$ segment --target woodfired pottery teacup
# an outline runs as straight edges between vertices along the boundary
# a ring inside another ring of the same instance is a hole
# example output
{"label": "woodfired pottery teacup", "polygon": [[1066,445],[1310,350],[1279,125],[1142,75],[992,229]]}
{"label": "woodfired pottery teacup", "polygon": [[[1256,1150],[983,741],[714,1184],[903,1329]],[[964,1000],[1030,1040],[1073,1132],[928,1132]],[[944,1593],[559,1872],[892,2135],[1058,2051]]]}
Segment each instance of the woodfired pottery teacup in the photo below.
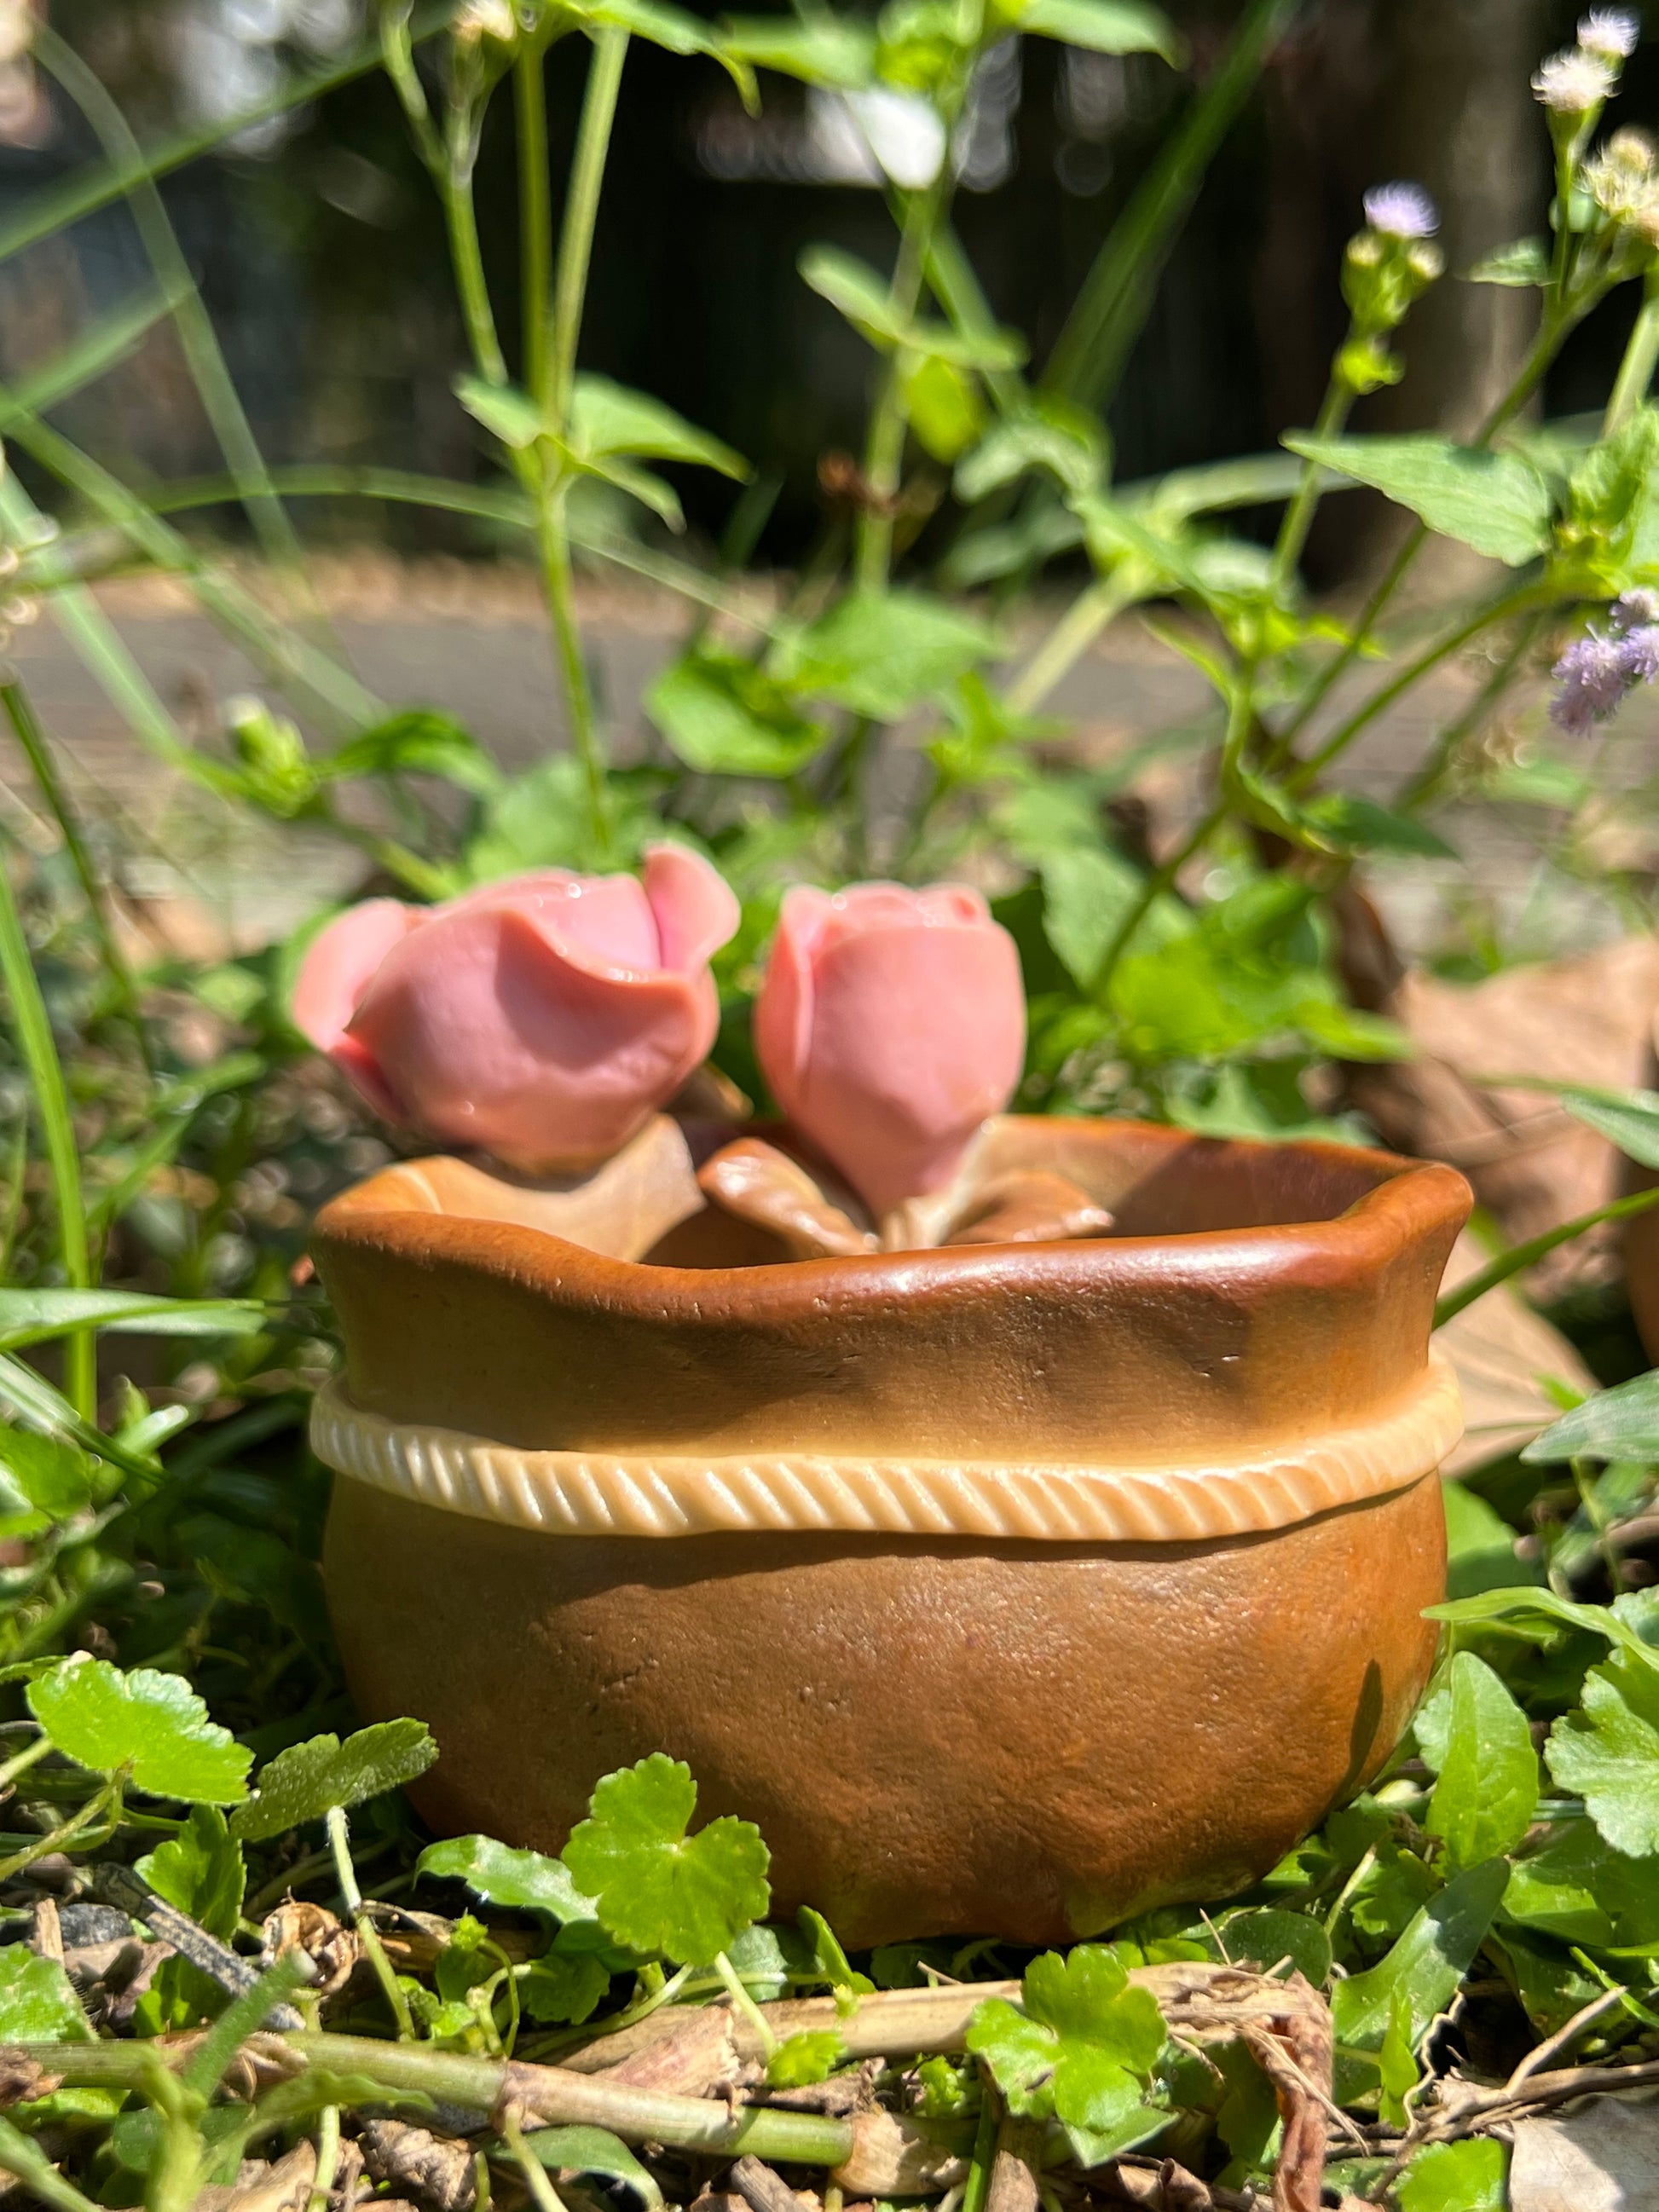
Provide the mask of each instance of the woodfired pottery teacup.
{"label": "woodfired pottery teacup", "polygon": [[963,1172],[969,1186],[1035,1167],[1064,1175],[1114,1216],[1111,1233],[1065,1243],[969,1245],[805,1261],[703,1200],[678,1127],[661,1116],[592,1179],[565,1188],[526,1188],[449,1157],[394,1165],[336,1199],[318,1218],[315,1251],[346,1342],[346,1374],[318,1400],[315,1448],[338,1473],[325,1554],[330,1602],[352,1691],[366,1718],[414,1714],[431,1725],[442,1756],[413,1796],[433,1825],[556,1852],[602,1773],[659,1750],[690,1764],[702,1814],[753,1819],[770,1844],[775,1906],[817,1905],[850,1946],[966,1931],[1042,1945],[1094,1933],[1127,1913],[1243,1888],[1377,1771],[1403,1730],[1431,1668],[1445,1565],[1437,1467],[1462,1430],[1455,1380],[1429,1340],[1435,1295],[1469,1194],[1453,1170],[1342,1146],[1224,1142],[1131,1122],[1007,1117],[988,1123]]}

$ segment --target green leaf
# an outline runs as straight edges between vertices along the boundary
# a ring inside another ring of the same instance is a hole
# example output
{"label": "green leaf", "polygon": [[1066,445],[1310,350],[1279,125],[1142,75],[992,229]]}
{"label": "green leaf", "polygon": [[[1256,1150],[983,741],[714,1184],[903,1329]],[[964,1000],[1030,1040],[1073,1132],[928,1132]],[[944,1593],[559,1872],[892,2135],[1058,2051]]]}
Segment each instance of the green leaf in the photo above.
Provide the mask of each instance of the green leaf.
{"label": "green leaf", "polygon": [[182,1676],[144,1668],[125,1673],[106,1662],[76,1653],[32,1682],[26,1692],[30,1709],[58,1751],[81,1766],[107,1774],[129,1767],[133,1786],[148,1795],[214,1804],[234,1804],[242,1801],[252,1754],[209,1717],[207,1707]]}
{"label": "green leaf", "polygon": [[597,1899],[600,1922],[618,1941],[638,1951],[692,1965],[708,1965],[768,1908],[769,1855],[757,1827],[726,1815],[691,1836],[687,1832],[698,1794],[688,1766],[659,1753],[601,1779],[592,1794],[589,1817],[574,1829],[562,1856],[576,1882]]}
{"label": "green leaf", "polygon": [[325,1734],[289,1747],[261,1770],[254,1795],[232,1816],[231,1831],[244,1841],[263,1840],[322,1817],[333,1808],[348,1808],[418,1778],[437,1759],[438,1749],[424,1723],[406,1718],[374,1724],[355,1733],[343,1743],[336,1735]]}
{"label": "green leaf", "polygon": [[246,1875],[240,1847],[218,1806],[198,1803],[179,1832],[136,1863],[136,1871],[163,1898],[222,1942],[230,1942],[240,1919]]}
{"label": "green leaf", "polygon": [[441,1841],[427,1847],[416,1864],[418,1874],[460,1881],[479,1898],[505,1908],[542,1911],[562,1925],[598,1921],[596,1899],[580,1890],[563,1861],[531,1850],[507,1846],[483,1835],[473,1834]]}
{"label": "green leaf", "polygon": [[765,2075],[769,2086],[777,2088],[799,2087],[824,2081],[846,2057],[846,2047],[840,2033],[832,2030],[803,2031],[792,2035],[781,2043],[768,2061]]}
{"label": "green leaf", "polygon": [[318,764],[319,773],[332,781],[398,773],[437,777],[477,797],[489,797],[501,789],[504,780],[500,768],[466,727],[451,715],[434,708],[415,708],[398,713],[359,733]]}
{"label": "green leaf", "polygon": [[1288,1957],[1292,1966],[1316,1989],[1322,1988],[1331,1974],[1332,1940],[1321,1923],[1305,1913],[1272,1909],[1240,1911],[1219,1921],[1217,1930],[1225,1957],[1232,1962],[1250,1964],[1268,1973]]}
{"label": "green leaf", "polygon": [[15,1513],[31,1507],[52,1521],[64,1521],[85,1510],[99,1494],[96,1462],[76,1442],[9,1427],[0,1429],[0,1471],[3,1471],[6,1488],[15,1493],[15,1502],[8,1498],[3,1510]]}
{"label": "green leaf", "polygon": [[1547,286],[1550,274],[1549,250],[1544,240],[1534,235],[1513,241],[1482,258],[1468,271],[1465,281],[1519,289]]}
{"label": "green leaf", "polygon": [[1060,399],[1039,396],[1029,411],[1006,416],[997,423],[956,471],[953,487],[958,501],[970,504],[1011,483],[1030,468],[1044,468],[1075,498],[1098,490],[1107,460],[1107,443],[1101,425],[1087,411]]}
{"label": "green leaf", "polygon": [[1503,2143],[1488,2137],[1430,2145],[1417,2152],[1395,2189],[1401,2212],[1507,2212],[1509,2197],[1507,2186],[1508,2150]]}
{"label": "green leaf", "polygon": [[1012,331],[965,332],[940,322],[915,322],[900,314],[891,303],[888,285],[867,263],[836,247],[815,246],[803,251],[797,264],[805,283],[845,317],[872,346],[887,352],[902,348],[957,365],[988,369],[1006,369],[1019,367],[1027,356],[1024,340]]}
{"label": "green leaf", "polygon": [[85,1290],[0,1290],[0,1350],[10,1351],[61,1336],[86,1325],[126,1333],[171,1337],[246,1336],[266,1327],[269,1317],[265,1306],[257,1301],[236,1299],[178,1300],[131,1293]]}
{"label": "green leaf", "polygon": [[1512,566],[1522,566],[1547,550],[1553,508],[1549,485],[1540,471],[1517,453],[1467,448],[1443,438],[1425,434],[1389,438],[1319,439],[1303,435],[1287,436],[1284,442],[1291,451],[1354,481],[1368,484],[1417,514],[1432,530]]}
{"label": "green leaf", "polygon": [[728,52],[750,64],[826,88],[847,90],[864,88],[872,82],[875,40],[866,24],[824,14],[798,21],[785,15],[728,18],[721,24],[722,44]]}
{"label": "green leaf", "polygon": [[1450,1868],[1460,1872],[1502,1856],[1519,1843],[1531,1824],[1538,1796],[1539,1765],[1525,1714],[1492,1668],[1467,1651],[1455,1654],[1449,1670],[1450,1696],[1446,1744],[1425,1827],[1443,1841]]}
{"label": "green leaf", "polygon": [[1659,1092],[1644,1089],[1620,1091],[1579,1085],[1551,1084],[1547,1085],[1569,1113],[1607,1139],[1631,1158],[1645,1166],[1659,1169]]}
{"label": "green leaf", "polygon": [[1152,52],[1177,67],[1185,58],[1185,42],[1163,11],[1136,0],[1027,0],[1014,12],[1014,26],[1023,33],[1045,37],[1073,46],[1109,54]]}
{"label": "green leaf", "polygon": [[1306,802],[1302,811],[1342,852],[1398,854],[1425,858],[1458,860],[1456,850],[1429,826],[1415,817],[1395,811],[1358,793],[1332,792]]}
{"label": "green leaf", "polygon": [[1413,2049],[1437,2014],[1449,2002],[1491,1927],[1509,1876],[1506,1863],[1494,1860],[1462,1874],[1417,1912],[1384,1960],[1368,1971],[1337,1982],[1331,1997],[1337,2042],[1360,2051],[1380,2051],[1389,2029],[1395,1990],[1405,1991]]}
{"label": "green leaf", "polygon": [[1516,1533],[1483,1498],[1459,1480],[1445,1480],[1442,1485],[1449,1547],[1448,1595],[1453,1601],[1495,1589],[1513,1587],[1518,1581],[1540,1583],[1546,1579],[1542,1562],[1516,1557]]}
{"label": "green leaf", "polygon": [[684,531],[685,525],[682,504],[672,486],[653,473],[612,456],[602,456],[586,459],[567,451],[567,458],[580,475],[603,480],[650,508],[676,533]]}
{"label": "green leaf", "polygon": [[1561,1789],[1581,1796],[1598,1831],[1618,1850],[1635,1858],[1659,1852],[1659,1668],[1622,1652],[1584,1678],[1582,1707],[1555,1722],[1545,1753],[1550,1772]]}
{"label": "green leaf", "polygon": [[873,1993],[877,1986],[872,1979],[854,1969],[840,1941],[825,1917],[811,1906],[802,1906],[797,1915],[799,1928],[811,1946],[811,1964],[839,1996],[843,1993],[860,1996]]}
{"label": "green leaf", "polygon": [[931,457],[946,465],[953,463],[981,435],[987,418],[984,403],[970,375],[952,362],[933,356],[909,363],[903,370],[902,384],[911,432]]}
{"label": "green leaf", "polygon": [[1047,852],[1038,861],[1043,892],[1043,930],[1050,944],[1080,989],[1090,989],[1127,914],[1141,895],[1145,880],[1132,863],[1105,848],[1079,846]]}
{"label": "green leaf", "polygon": [[1587,1400],[1524,1447],[1520,1456],[1529,1462],[1551,1462],[1582,1457],[1611,1460],[1659,1461],[1659,1370],[1652,1370]]}
{"label": "green leaf", "polygon": [[1024,1973],[1020,2006],[990,1998],[976,2008],[967,2032],[967,2048],[987,2063],[1012,2112],[1036,2120],[1052,2117],[1088,2138],[1089,2162],[1096,2163],[1146,2138],[1167,2122],[1167,2115],[1146,2106],[1143,2093],[1166,2039],[1162,2016],[1150,1991],[1129,1983],[1124,1965],[1104,1946],[1080,1946],[1065,1957],[1049,1952],[1033,1960]]}
{"label": "green leaf", "polygon": [[94,2039],[76,1992],[59,1961],[38,1955],[22,1942],[0,1947],[0,2042],[12,2043]]}
{"label": "green leaf", "polygon": [[558,2174],[595,2174],[606,2182],[622,2182],[641,2199],[648,2212],[661,2212],[664,2202],[661,2187],[621,2138],[599,2127],[575,2125],[538,2130],[525,2136],[524,2142],[544,2169]]}
{"label": "green leaf", "polygon": [[605,1961],[592,1951],[561,1951],[556,1948],[516,1976],[520,2005],[526,2015],[544,2024],[579,2024],[586,2021],[602,2001],[610,1987],[611,1970]]}
{"label": "green leaf", "polygon": [[493,384],[469,374],[458,379],[453,388],[465,410],[512,451],[526,450],[550,432],[550,427],[532,398],[515,386]]}
{"label": "green leaf", "polygon": [[674,461],[705,465],[733,478],[746,480],[753,472],[743,458],[717,439],[691,425],[665,403],[599,375],[584,373],[574,379],[570,420],[570,447],[578,459],[591,460],[616,456]]}
{"label": "green leaf", "polygon": [[924,701],[936,697],[999,647],[995,634],[972,618],[918,592],[899,590],[879,594],[852,592],[794,637],[776,674],[798,690],[819,692],[877,721],[896,721]]}
{"label": "green leaf", "polygon": [[788,690],[740,655],[702,648],[671,665],[654,680],[644,699],[647,711],[678,758],[699,773],[778,778],[796,775],[822,747],[828,735],[823,726],[799,712]]}
{"label": "green leaf", "polygon": [[1589,1820],[1566,1822],[1540,1850],[1514,1863],[1504,1904],[1507,1917],[1563,1942],[1646,1949],[1659,1942],[1659,1854],[1632,1856],[1613,1849]]}

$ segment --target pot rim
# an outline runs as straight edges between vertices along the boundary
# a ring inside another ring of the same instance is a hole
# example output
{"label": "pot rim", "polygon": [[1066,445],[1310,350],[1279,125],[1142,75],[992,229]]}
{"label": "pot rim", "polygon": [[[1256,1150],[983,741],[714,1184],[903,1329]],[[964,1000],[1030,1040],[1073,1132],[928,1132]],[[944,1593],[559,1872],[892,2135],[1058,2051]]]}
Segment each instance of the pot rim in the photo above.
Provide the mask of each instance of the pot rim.
{"label": "pot rim", "polygon": [[1212,1138],[1156,1124],[1102,1117],[1001,1116],[1000,1125],[1106,1144],[1121,1133],[1166,1158],[1285,1155],[1312,1161],[1349,1181],[1368,1171],[1375,1181],[1334,1214],[1283,1223],[1016,1244],[957,1246],[720,1267],[686,1267],[612,1257],[545,1229],[509,1220],[386,1203],[388,1188],[419,1162],[398,1162],[343,1191],[319,1212],[313,1230],[318,1246],[379,1249],[425,1263],[441,1258],[568,1298],[573,1292],[620,1316],[672,1324],[722,1323],[763,1307],[774,1324],[805,1320],[830,1296],[841,1306],[1041,1285],[1061,1291],[1071,1279],[1163,1285],[1208,1277],[1224,1257],[1231,1273],[1335,1285],[1384,1267],[1425,1236],[1461,1227],[1471,1200],[1466,1179],[1447,1165],[1314,1139],[1285,1142]]}

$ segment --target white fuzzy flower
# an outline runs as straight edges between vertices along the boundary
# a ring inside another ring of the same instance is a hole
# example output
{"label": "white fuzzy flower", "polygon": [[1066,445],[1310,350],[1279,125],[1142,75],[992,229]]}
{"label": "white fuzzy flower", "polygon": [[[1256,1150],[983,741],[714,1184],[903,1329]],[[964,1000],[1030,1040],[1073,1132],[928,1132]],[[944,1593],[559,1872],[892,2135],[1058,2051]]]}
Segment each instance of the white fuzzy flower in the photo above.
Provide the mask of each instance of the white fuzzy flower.
{"label": "white fuzzy flower", "polygon": [[1640,38],[1640,19],[1635,10],[1624,9],[1594,9],[1578,22],[1578,43],[1582,49],[1613,64],[1622,62],[1632,54]]}
{"label": "white fuzzy flower", "polygon": [[1419,184],[1401,180],[1375,186],[1364,195],[1363,208],[1367,225],[1375,231],[1401,240],[1418,240],[1431,238],[1438,228],[1438,213],[1431,197]]}
{"label": "white fuzzy flower", "polygon": [[519,25],[514,0],[465,0],[465,4],[458,11],[452,26],[453,35],[459,44],[475,44],[486,36],[502,44],[511,44],[517,39]]}
{"label": "white fuzzy flower", "polygon": [[1598,54],[1576,47],[1553,56],[1542,64],[1531,80],[1535,98],[1553,112],[1570,116],[1587,114],[1601,105],[1614,91],[1615,74],[1609,62]]}

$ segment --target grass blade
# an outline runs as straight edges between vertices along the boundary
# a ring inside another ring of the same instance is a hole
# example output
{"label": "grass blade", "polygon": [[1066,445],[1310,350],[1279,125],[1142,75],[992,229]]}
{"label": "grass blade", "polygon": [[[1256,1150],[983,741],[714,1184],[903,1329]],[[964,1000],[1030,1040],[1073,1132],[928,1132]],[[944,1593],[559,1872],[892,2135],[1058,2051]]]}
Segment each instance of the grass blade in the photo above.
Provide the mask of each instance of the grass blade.
{"label": "grass blade", "polygon": [[[141,180],[160,179],[264,123],[304,106],[381,67],[383,55],[377,38],[323,68],[298,74],[272,94],[204,128],[173,136],[132,164],[112,164],[91,170],[35,194],[15,222],[0,228],[0,261],[7,259],[129,194]],[[422,41],[442,29],[454,15],[459,0],[434,0],[416,12],[409,29],[411,40]]]}
{"label": "grass blade", "polygon": [[[205,413],[236,484],[238,497],[273,568],[288,577],[299,603],[314,616],[320,614],[306,580],[303,550],[274,488],[205,307],[152,175],[141,173],[126,196],[145,252],[170,301],[179,342]],[[32,51],[88,121],[107,157],[119,168],[143,163],[143,152],[122,111],[92,70],[44,21],[36,26]]]}
{"label": "grass blade", "polygon": [[[66,1085],[47,1012],[34,971],[9,870],[0,866],[0,978],[3,979],[20,1054],[28,1074],[43,1133],[58,1218],[59,1257],[69,1287],[83,1291],[93,1286],[76,1141]],[[64,1347],[67,1398],[79,1419],[89,1424],[97,1419],[96,1343],[89,1329],[70,1334]]]}
{"label": "grass blade", "polygon": [[1164,261],[1199,191],[1210,162],[1256,83],[1266,59],[1300,3],[1298,0],[1252,0],[1224,55],[1127,204],[1102,246],[1052,351],[1041,380],[1043,388],[1100,410],[1110,404],[1131,349],[1145,325]]}

